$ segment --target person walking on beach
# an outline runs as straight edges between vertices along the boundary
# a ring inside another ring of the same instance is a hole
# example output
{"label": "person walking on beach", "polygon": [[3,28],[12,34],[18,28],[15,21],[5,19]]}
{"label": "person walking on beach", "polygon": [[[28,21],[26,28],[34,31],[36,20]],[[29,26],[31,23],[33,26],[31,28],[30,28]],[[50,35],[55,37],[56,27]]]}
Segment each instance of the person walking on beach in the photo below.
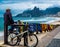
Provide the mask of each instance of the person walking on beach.
{"label": "person walking on beach", "polygon": [[7,40],[8,36],[8,26],[12,24],[14,24],[14,20],[12,19],[12,15],[10,9],[6,9],[6,12],[4,14],[4,44],[8,44]]}

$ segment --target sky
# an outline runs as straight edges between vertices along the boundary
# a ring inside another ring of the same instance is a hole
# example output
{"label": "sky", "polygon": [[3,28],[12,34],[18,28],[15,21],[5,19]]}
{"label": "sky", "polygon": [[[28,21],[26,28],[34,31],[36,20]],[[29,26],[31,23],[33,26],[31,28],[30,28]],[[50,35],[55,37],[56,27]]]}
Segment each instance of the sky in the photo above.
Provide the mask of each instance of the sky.
{"label": "sky", "polygon": [[35,5],[36,6],[39,8],[44,10],[49,7],[56,6],[60,6],[60,0],[0,0],[0,14],[2,17],[4,13],[7,8],[10,8],[12,12],[13,17],[14,16],[18,14],[23,12],[25,10],[29,9],[33,9]]}

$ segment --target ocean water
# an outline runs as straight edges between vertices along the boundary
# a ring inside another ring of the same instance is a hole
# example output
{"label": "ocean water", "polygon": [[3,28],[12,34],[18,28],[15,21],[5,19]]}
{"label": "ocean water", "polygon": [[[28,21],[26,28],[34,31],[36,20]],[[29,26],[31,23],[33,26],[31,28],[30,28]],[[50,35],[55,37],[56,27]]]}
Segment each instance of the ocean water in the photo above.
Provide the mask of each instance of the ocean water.
{"label": "ocean water", "polygon": [[2,17],[0,17],[0,32],[3,31],[4,27],[4,18]]}
{"label": "ocean water", "polygon": [[[13,17],[14,21],[18,21],[19,20],[23,22],[36,23],[41,24],[45,24],[43,23],[48,24],[52,22],[57,21],[59,20],[60,22],[60,18],[50,17],[42,17],[44,18],[40,17]],[[4,29],[4,18],[2,17],[0,17],[0,31],[1,33]]]}

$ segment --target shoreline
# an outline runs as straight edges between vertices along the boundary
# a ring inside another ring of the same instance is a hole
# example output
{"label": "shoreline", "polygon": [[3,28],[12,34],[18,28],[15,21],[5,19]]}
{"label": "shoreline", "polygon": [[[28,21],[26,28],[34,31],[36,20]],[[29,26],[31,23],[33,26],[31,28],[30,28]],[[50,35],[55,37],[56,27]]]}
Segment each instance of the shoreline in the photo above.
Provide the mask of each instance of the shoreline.
{"label": "shoreline", "polygon": [[4,32],[2,31],[0,31],[0,36],[4,36]]}
{"label": "shoreline", "polygon": [[57,21],[53,22],[48,24],[59,25],[60,25],[60,21]]}
{"label": "shoreline", "polygon": [[0,33],[0,42],[4,40],[4,32],[2,30]]}

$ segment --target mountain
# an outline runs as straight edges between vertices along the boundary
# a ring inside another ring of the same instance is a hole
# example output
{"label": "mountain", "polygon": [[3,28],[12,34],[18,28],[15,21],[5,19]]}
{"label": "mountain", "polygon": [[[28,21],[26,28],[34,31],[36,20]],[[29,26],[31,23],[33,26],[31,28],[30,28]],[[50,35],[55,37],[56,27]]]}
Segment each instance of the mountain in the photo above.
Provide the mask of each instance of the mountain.
{"label": "mountain", "polygon": [[17,15],[16,17],[41,17],[46,15],[50,15],[53,14],[51,15],[56,14],[59,12],[60,12],[60,7],[54,7],[48,8],[45,10],[41,10],[35,6],[32,10],[29,9],[24,11],[24,12]]}
{"label": "mountain", "polygon": [[58,7],[54,7],[52,8],[48,8],[45,10],[46,14],[57,14],[60,10],[60,8]]}

